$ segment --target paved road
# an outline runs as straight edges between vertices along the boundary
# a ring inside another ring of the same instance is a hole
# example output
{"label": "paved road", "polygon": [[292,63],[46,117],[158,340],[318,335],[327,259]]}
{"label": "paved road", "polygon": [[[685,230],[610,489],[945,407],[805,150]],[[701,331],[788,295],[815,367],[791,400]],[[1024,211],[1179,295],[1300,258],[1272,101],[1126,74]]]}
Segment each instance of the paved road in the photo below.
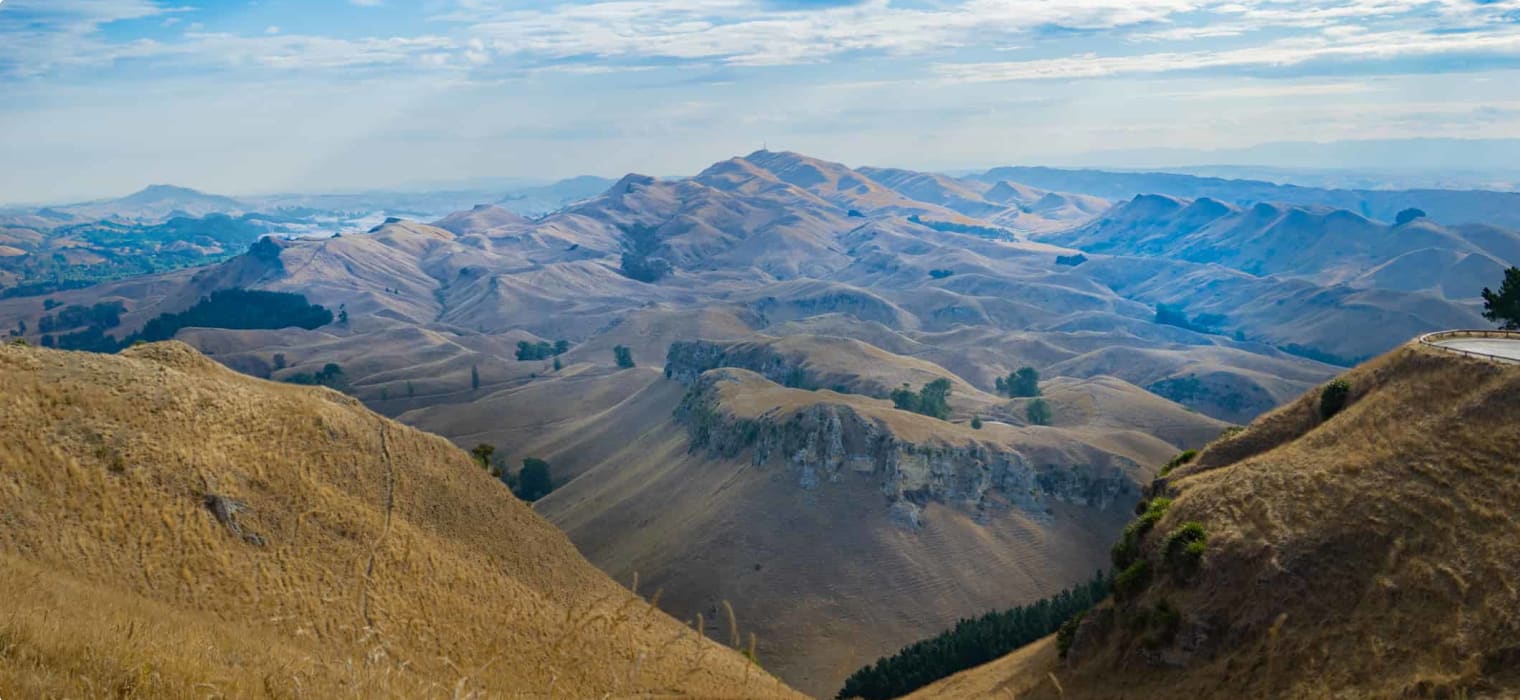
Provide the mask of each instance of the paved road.
{"label": "paved road", "polygon": [[1443,347],[1498,356],[1520,361],[1520,340],[1515,340],[1495,338],[1452,338],[1436,341],[1432,344]]}

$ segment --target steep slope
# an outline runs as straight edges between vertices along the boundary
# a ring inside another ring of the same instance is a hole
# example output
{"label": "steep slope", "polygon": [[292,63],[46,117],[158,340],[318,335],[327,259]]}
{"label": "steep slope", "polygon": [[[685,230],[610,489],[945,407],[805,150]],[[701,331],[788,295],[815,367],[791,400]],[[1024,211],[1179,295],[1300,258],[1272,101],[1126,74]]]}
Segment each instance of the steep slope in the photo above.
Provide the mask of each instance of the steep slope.
{"label": "steep slope", "polygon": [[22,697],[99,695],[173,697],[278,695],[391,697],[673,695],[716,697],[793,696],[742,656],[701,638],[593,569],[553,527],[534,515],[447,441],[385,420],[332,391],[273,384],[235,374],[176,342],[135,347],[117,357],[0,346],[0,591],[8,610],[0,622],[0,695]]}
{"label": "steep slope", "polygon": [[[1318,391],[1263,417],[1238,435],[1222,440],[1149,490],[1152,497],[1173,499],[1135,551],[1153,574],[1122,590],[1117,602],[1089,613],[1076,630],[1068,659],[1059,661],[1050,640],[922,691],[923,698],[981,697],[1003,687],[1029,698],[1108,698],[1174,695],[1193,697],[1511,697],[1520,692],[1520,595],[1512,581],[1520,553],[1520,527],[1512,508],[1520,498],[1520,468],[1513,448],[1520,443],[1520,366],[1493,364],[1411,344],[1344,375],[1350,388],[1347,408],[1323,420]],[[1188,522],[1199,523],[1207,540],[1195,562],[1168,544],[1169,535]]]}

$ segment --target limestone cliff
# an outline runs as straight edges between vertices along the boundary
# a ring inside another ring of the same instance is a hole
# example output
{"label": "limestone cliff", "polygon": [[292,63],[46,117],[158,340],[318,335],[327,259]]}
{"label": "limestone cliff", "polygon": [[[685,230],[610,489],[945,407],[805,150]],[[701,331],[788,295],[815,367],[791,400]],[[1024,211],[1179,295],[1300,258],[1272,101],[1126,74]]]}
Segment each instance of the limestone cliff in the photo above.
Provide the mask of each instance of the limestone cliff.
{"label": "limestone cliff", "polygon": [[[1038,519],[1049,518],[1051,500],[1095,508],[1128,507],[1138,496],[1138,487],[1125,470],[1136,467],[1131,460],[1080,444],[1034,444],[1018,447],[975,435],[962,426],[873,405],[871,399],[834,393],[782,389],[743,368],[721,368],[700,373],[677,410],[677,418],[689,428],[693,450],[705,450],[716,458],[737,458],[748,452],[755,466],[783,465],[796,475],[798,487],[809,490],[855,477],[872,480],[886,497],[899,523],[917,527],[921,508],[933,499],[984,516],[1012,508]],[[768,386],[765,404],[778,389],[779,402],[756,411],[733,406],[751,398],[759,385]],[[893,421],[912,423],[913,440],[893,427]]]}

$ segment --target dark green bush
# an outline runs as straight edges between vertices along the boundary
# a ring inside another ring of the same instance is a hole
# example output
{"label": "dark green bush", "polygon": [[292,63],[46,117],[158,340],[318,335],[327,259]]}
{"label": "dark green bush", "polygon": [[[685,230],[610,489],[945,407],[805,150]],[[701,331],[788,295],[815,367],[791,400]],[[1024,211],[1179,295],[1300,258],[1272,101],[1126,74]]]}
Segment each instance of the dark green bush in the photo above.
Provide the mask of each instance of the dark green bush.
{"label": "dark green bush", "polygon": [[1320,396],[1319,412],[1322,419],[1327,420],[1343,410],[1348,399],[1351,388],[1350,384],[1346,380],[1338,378],[1325,385]]}
{"label": "dark green bush", "polygon": [[1171,503],[1171,499],[1162,497],[1149,501],[1140,516],[1128,524],[1111,550],[1111,557],[1114,567],[1119,570],[1126,570],[1139,559],[1140,543],[1142,539],[1166,513]]}
{"label": "dark green bush", "polygon": [[635,363],[629,347],[618,345],[613,348],[615,360],[617,367],[626,369],[634,367]]}
{"label": "dark green bush", "polygon": [[523,466],[517,477],[518,486],[516,493],[522,500],[531,502],[539,499],[549,494],[554,488],[551,477],[549,464],[541,459],[532,457],[528,457],[523,460]]}
{"label": "dark green bush", "polygon": [[1115,577],[1113,585],[1113,590],[1115,597],[1122,600],[1134,598],[1148,586],[1151,580],[1151,567],[1149,561],[1143,558],[1135,561]]}
{"label": "dark green bush", "polygon": [[1044,399],[1036,398],[1030,402],[1026,408],[1026,416],[1029,423],[1033,425],[1047,426],[1051,423],[1052,417],[1052,412],[1048,404]]}

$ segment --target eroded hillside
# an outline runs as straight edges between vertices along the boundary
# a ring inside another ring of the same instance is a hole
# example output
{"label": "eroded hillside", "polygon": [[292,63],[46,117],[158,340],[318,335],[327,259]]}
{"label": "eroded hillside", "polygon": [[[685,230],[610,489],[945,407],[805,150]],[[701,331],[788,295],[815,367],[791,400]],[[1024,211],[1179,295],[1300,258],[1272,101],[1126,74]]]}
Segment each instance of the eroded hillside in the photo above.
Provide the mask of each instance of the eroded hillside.
{"label": "eroded hillside", "polygon": [[587,564],[564,537],[448,442],[374,415],[352,399],[326,389],[285,386],[237,375],[178,342],[137,346],[117,357],[0,346],[0,599],[0,693],[7,697],[79,696],[228,697],[579,697],[663,694],[711,697],[790,697],[794,694],[740,654],[701,638]]}

